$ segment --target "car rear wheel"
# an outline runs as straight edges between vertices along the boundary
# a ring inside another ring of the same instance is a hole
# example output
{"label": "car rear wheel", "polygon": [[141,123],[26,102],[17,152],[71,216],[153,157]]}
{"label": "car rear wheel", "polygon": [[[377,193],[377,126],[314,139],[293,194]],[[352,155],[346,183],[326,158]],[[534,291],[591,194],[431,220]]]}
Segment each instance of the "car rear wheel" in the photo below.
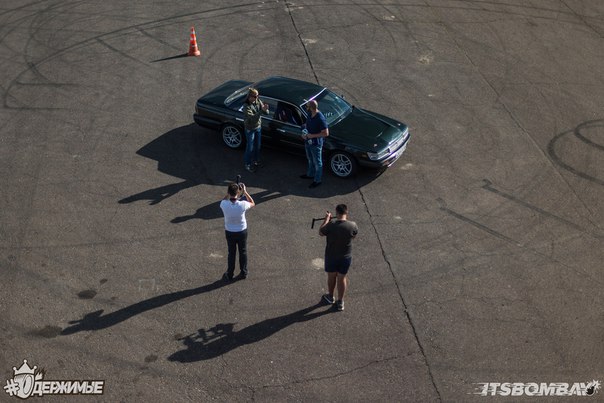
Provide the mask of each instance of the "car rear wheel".
{"label": "car rear wheel", "polygon": [[332,173],[336,176],[342,178],[347,178],[352,176],[356,174],[358,164],[354,157],[349,154],[341,151],[337,151],[330,154],[329,159],[329,165]]}
{"label": "car rear wheel", "polygon": [[232,124],[227,124],[222,127],[221,132],[223,141],[229,148],[236,149],[243,147],[244,142],[243,138],[244,138],[242,129]]}

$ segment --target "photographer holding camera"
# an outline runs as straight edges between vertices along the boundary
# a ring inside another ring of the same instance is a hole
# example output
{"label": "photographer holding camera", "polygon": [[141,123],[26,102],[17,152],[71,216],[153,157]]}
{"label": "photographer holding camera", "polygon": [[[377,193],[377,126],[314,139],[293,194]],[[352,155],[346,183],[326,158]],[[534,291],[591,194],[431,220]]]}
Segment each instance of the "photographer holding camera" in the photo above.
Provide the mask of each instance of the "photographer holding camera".
{"label": "photographer holding camera", "polygon": [[244,279],[248,276],[247,261],[247,223],[245,215],[246,211],[255,206],[254,200],[247,191],[246,186],[242,183],[231,183],[228,187],[226,195],[220,203],[220,206],[223,212],[225,221],[225,233],[228,249],[228,267],[223,276],[224,281],[232,281],[234,276],[235,264],[237,249],[239,250],[239,261],[240,271],[239,278]]}

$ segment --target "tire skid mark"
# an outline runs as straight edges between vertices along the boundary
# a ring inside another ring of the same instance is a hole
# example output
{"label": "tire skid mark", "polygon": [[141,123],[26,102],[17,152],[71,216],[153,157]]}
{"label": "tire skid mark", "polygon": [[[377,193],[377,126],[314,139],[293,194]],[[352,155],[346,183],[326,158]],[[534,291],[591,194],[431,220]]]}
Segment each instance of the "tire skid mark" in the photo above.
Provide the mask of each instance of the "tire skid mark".
{"label": "tire skid mark", "polygon": [[146,30],[143,28],[139,27],[135,29],[140,32],[143,35],[152,39],[165,46],[173,49],[178,51],[182,51],[183,49],[177,47],[159,38],[158,37],[151,34]]}
{"label": "tire skid mark", "polygon": [[580,276],[584,277],[595,284],[604,285],[600,277],[596,277],[591,273],[582,268],[574,267],[550,255],[545,254],[537,249],[517,242],[512,239],[493,230],[452,210],[447,208],[443,199],[438,197],[436,200],[440,205],[440,209],[445,212],[462,221],[472,225],[488,233],[534,254],[546,260],[548,260],[558,265],[563,268],[573,272]]}
{"label": "tire skid mark", "polygon": [[599,151],[604,151],[604,145],[595,142],[591,140],[584,136],[581,132],[582,129],[587,127],[587,126],[591,127],[595,127],[604,128],[604,120],[590,120],[592,121],[587,121],[579,125],[575,128],[573,132],[575,136],[588,145],[598,149]]}
{"label": "tire skid mark", "polygon": [[[114,35],[137,31],[138,29],[146,27],[153,27],[163,22],[170,22],[170,23],[190,17],[230,10],[251,8],[266,5],[266,2],[254,2],[256,3],[242,4],[225,7],[217,7],[212,9],[177,15],[137,24],[132,25],[94,36],[75,43],[58,50],[36,61],[27,61],[27,68],[18,73],[16,77],[10,82],[2,95],[4,108],[10,110],[20,110],[24,109],[29,110],[52,110],[56,108],[38,107],[28,107],[24,106],[15,107],[8,105],[8,98],[12,89],[25,74],[40,65],[48,62],[67,52],[89,46],[93,43],[96,43],[103,39]],[[46,9],[35,13],[30,28],[31,35],[24,48],[23,54],[27,56],[27,50],[33,38],[33,34],[46,24],[40,24],[38,29],[34,31],[34,24],[41,19],[37,17],[43,16],[49,10],[62,8],[62,5],[51,5]],[[72,3],[71,6],[79,3]],[[244,9],[244,13],[249,12]],[[144,63],[139,60],[138,63]]]}
{"label": "tire skid mark", "polygon": [[436,200],[440,206],[440,210],[445,212],[450,215],[487,233],[495,237],[505,241],[519,247],[524,247],[524,245],[478,222],[467,217],[448,208],[445,203],[443,199],[439,198]]}
{"label": "tire skid mark", "polygon": [[[358,7],[367,6],[367,7],[392,6],[404,9],[411,9],[416,8],[421,9],[442,10],[446,12],[450,10],[460,10],[466,12],[476,12],[513,17],[532,18],[551,21],[559,23],[561,22],[593,28],[584,22],[583,16],[578,15],[574,10],[566,11],[559,9],[530,6],[519,4],[498,3],[493,1],[473,0],[464,0],[465,3],[477,3],[476,7],[434,4],[422,4],[418,3],[408,4],[388,4],[360,2],[329,4],[304,4],[304,8],[335,7],[347,7],[354,6]],[[545,13],[552,13],[557,15],[556,17],[544,16],[536,14],[529,14],[530,11]],[[501,6],[500,10],[485,8],[483,4],[488,4],[492,6]],[[519,9],[528,10],[524,13],[518,11],[510,11],[509,6]],[[574,19],[563,20],[558,16],[562,15]],[[293,4],[286,1],[286,4],[293,5]],[[502,8],[508,8],[507,10]]]}
{"label": "tire skid mark", "polygon": [[26,4],[23,5],[18,7],[6,10],[7,11],[0,12],[0,17],[13,12],[23,10],[31,6],[34,6],[43,3],[47,2],[47,0],[43,0],[39,1]]}
{"label": "tire skid mark", "polygon": [[604,234],[593,233],[586,230],[586,229],[575,223],[543,209],[502,191],[492,186],[492,182],[487,179],[483,179],[484,183],[482,188],[493,193],[539,213],[540,214],[546,217],[557,220],[578,231],[599,239],[604,238]]}
{"label": "tire skid mark", "polygon": [[547,149],[549,155],[555,164],[577,176],[599,185],[604,186],[604,180],[601,179],[579,170],[562,161],[562,158],[557,154],[555,149],[558,141],[562,138],[568,135],[573,134],[580,140],[586,144],[595,148],[601,151],[604,151],[604,146],[603,146],[588,139],[580,132],[587,126],[593,126],[604,125],[604,120],[590,120],[582,123],[575,127],[575,129],[564,132],[557,135],[549,142]]}
{"label": "tire skid mark", "polygon": [[[16,243],[18,246],[16,253],[14,268],[18,268],[23,251],[23,247],[29,231],[33,214],[33,210],[36,198],[38,194],[41,173],[43,169],[43,158],[37,158],[32,166],[31,185],[31,191],[27,192],[28,196],[22,206],[23,215],[22,225],[20,225],[16,235]],[[43,77],[34,64],[27,60],[27,50],[32,39],[32,36],[30,36],[24,48],[24,54],[28,68],[26,71],[30,71],[30,69],[36,74]],[[48,149],[48,141],[47,143],[48,132],[43,129],[39,143],[41,146],[40,155],[45,155]],[[40,15],[48,10],[54,8],[52,4],[43,11],[34,13],[34,17],[29,27],[29,31],[37,32],[34,28],[34,24]],[[3,95],[5,106],[10,95],[10,88],[16,83],[18,78],[23,74],[23,72],[11,82]],[[31,108],[36,110],[39,108]]]}
{"label": "tire skid mark", "polygon": [[139,59],[132,56],[127,53],[120,50],[111,45],[103,39],[101,38],[96,38],[96,41],[103,46],[115,53],[125,58],[140,64],[147,66],[147,63]]}
{"label": "tire skid mark", "polygon": [[[21,81],[24,74],[30,72],[45,82],[39,85],[51,84],[53,82],[43,75],[37,68],[37,64],[32,61],[28,51],[37,34],[44,28],[52,17],[46,17],[47,12],[57,9],[61,9],[62,5],[52,4],[42,10],[38,10],[27,16],[19,18],[17,21],[25,21],[30,18],[32,19],[27,28],[29,35],[21,53],[20,54],[24,59],[27,68],[17,75],[8,85],[4,90],[3,96],[5,109],[30,110],[57,110],[62,108],[50,107],[28,107],[24,106],[18,107],[12,107],[8,105],[8,98],[11,97],[18,103],[18,99],[10,94],[12,88],[17,85],[24,85],[29,84]],[[11,33],[20,28],[20,24],[16,24],[12,30],[2,37],[2,42]],[[77,2],[70,5],[71,6],[84,2]],[[45,1],[34,4],[46,3]],[[58,11],[56,15],[61,15]],[[16,21],[10,21],[13,23]]]}

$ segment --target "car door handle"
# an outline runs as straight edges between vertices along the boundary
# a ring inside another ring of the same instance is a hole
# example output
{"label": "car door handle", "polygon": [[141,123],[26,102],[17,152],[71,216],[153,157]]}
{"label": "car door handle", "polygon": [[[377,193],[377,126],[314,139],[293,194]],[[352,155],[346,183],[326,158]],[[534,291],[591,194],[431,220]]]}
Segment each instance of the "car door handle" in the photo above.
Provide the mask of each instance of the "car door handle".
{"label": "car door handle", "polygon": [[236,118],[237,121],[239,121],[243,122],[245,120],[241,118]]}
{"label": "car door handle", "polygon": [[283,129],[278,128],[277,131],[284,133],[287,132]]}

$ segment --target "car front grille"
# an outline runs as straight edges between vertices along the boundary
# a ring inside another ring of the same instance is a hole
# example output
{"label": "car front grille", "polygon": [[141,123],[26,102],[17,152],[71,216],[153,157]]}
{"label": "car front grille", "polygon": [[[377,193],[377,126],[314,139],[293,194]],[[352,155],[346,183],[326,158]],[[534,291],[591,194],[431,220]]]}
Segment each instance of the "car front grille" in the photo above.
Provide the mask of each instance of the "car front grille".
{"label": "car front grille", "polygon": [[404,135],[402,136],[393,142],[388,145],[390,146],[388,146],[391,153],[394,152],[399,149],[402,145],[405,139],[405,137]]}

